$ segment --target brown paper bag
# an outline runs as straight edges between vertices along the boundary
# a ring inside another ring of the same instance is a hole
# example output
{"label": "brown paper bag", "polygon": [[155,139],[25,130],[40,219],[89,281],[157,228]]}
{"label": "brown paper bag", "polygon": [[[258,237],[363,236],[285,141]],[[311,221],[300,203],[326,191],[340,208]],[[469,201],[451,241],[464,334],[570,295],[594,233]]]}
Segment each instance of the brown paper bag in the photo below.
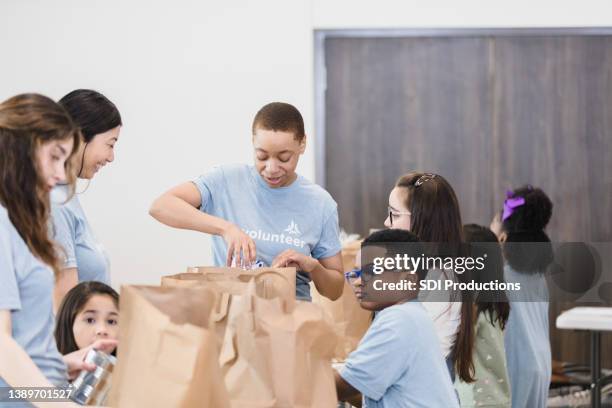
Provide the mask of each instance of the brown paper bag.
{"label": "brown paper bag", "polygon": [[266,299],[257,295],[255,280],[250,282],[237,317],[230,322],[233,327],[233,338],[225,341],[221,350],[222,366],[226,385],[233,407],[282,407],[317,408],[336,407],[337,399],[331,361],[336,343],[336,336],[330,323],[326,320],[323,310],[317,305],[308,302],[296,301],[292,291],[286,291],[282,298]]}
{"label": "brown paper bag", "polygon": [[[191,274],[195,273],[205,275],[206,281],[218,281],[235,280],[247,283],[256,275],[269,271],[275,271],[286,278],[286,280],[278,281],[274,274],[267,276],[266,280],[271,280],[280,292],[285,289],[287,280],[295,292],[296,283],[296,268],[292,267],[288,268],[278,268],[266,267],[255,269],[246,270],[239,268],[222,267],[200,266],[187,267],[187,274],[181,274],[183,277],[178,279],[190,280],[195,278]],[[162,282],[163,285],[163,277]]]}
{"label": "brown paper bag", "polygon": [[[356,349],[358,344],[370,325],[372,317],[372,313],[366,310],[362,309],[349,283],[345,281],[342,296],[333,302],[319,293],[311,281],[311,294],[313,303],[319,304],[330,317],[334,323],[334,327],[339,337],[338,343],[334,354],[334,358],[339,361],[344,361],[349,354]],[[355,258],[360,248],[361,241],[354,241],[343,246],[342,251],[343,263],[345,271],[351,271],[355,266]]]}
{"label": "brown paper bag", "polygon": [[230,407],[229,400],[218,362],[218,347],[210,318],[215,302],[215,292],[204,287],[190,288],[135,286],[122,286],[120,299],[121,321],[119,332],[120,344],[109,398],[110,406],[122,408],[145,407],[156,408],[179,407],[183,408],[200,407]]}
{"label": "brown paper bag", "polygon": [[228,330],[229,322],[237,315],[242,297],[246,290],[249,281],[253,280],[257,276],[261,276],[256,281],[256,288],[259,295],[266,298],[275,298],[286,292],[295,294],[295,284],[296,268],[263,268],[252,270],[244,270],[237,268],[199,267],[193,267],[187,269],[199,272],[184,273],[162,277],[162,286],[190,287],[199,286],[204,286],[214,291],[217,294],[213,313],[211,317],[215,324],[215,329],[220,346],[226,338],[231,338],[232,332]]}

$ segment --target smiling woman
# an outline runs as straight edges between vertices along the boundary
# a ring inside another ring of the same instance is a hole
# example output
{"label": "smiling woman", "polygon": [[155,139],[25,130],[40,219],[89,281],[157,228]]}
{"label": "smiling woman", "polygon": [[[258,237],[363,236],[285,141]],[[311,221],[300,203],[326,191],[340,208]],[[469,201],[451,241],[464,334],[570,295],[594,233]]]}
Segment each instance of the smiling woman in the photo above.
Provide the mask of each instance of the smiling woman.
{"label": "smiling woman", "polygon": [[297,268],[296,296],[300,299],[310,300],[310,279],[321,294],[331,299],[339,298],[343,287],[343,276],[340,249],[337,204],[325,190],[295,173],[297,164],[306,147],[306,138],[302,116],[293,105],[276,102],[263,106],[255,116],[252,126],[252,141],[254,152],[254,165],[224,165],[212,169],[190,182],[183,183],[166,192],[153,203],[149,213],[159,221],[170,226],[212,234],[214,262],[217,266],[234,265],[248,268],[252,265],[280,266],[293,266]]}
{"label": "smiling woman", "polygon": [[22,94],[9,99],[0,104],[0,200],[0,351],[0,387],[38,387],[65,384],[68,380],[65,361],[69,363],[71,369],[82,370],[84,361],[70,357],[63,360],[57,349],[53,336],[53,324],[52,301],[54,274],[59,273],[57,254],[48,233],[47,222],[49,218],[49,190],[61,179],[68,179],[69,187],[73,182],[72,160],[80,142],[79,130],[62,107],[49,98],[36,94]]}
{"label": "smiling woman", "polygon": [[[79,282],[88,281],[99,281],[110,285],[109,261],[103,249],[96,239],[90,227],[77,195],[70,194],[65,185],[58,185],[51,194],[52,204],[53,234],[61,247],[62,270],[55,287],[54,305],[55,311],[66,293]],[[93,90],[80,89],[69,93],[58,102],[64,107],[81,130],[83,142],[77,153],[76,173],[79,178],[91,180],[103,166],[114,161],[114,149],[117,142],[122,124],[121,116],[115,105],[103,95]]]}

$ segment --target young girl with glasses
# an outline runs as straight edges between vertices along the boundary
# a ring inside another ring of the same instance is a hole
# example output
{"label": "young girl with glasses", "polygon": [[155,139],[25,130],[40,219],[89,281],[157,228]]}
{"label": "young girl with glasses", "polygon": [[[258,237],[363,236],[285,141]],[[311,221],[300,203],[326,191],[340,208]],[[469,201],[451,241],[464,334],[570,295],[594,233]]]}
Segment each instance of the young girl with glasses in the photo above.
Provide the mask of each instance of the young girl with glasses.
{"label": "young girl with glasses", "polygon": [[[442,176],[430,173],[411,172],[400,177],[389,195],[389,212],[384,224],[388,228],[408,230],[417,235],[420,241],[458,247],[464,242],[459,204],[453,188]],[[421,302],[433,320],[441,347],[443,356],[447,361],[451,375],[454,381],[455,368],[462,381],[473,382],[474,368],[472,360],[474,332],[471,294],[467,292],[454,292],[444,301],[429,301],[422,295]],[[467,279],[467,274],[459,275],[450,271],[430,270],[427,279]]]}

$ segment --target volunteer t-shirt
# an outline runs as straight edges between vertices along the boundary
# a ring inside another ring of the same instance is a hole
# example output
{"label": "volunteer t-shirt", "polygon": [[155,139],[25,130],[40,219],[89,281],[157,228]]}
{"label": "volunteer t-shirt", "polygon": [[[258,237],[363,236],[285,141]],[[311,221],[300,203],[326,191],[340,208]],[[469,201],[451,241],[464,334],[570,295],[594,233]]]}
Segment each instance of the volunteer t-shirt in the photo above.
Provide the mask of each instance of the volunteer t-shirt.
{"label": "volunteer t-shirt", "polygon": [[[227,220],[236,225],[252,238],[256,246],[258,266],[270,266],[277,255],[289,248],[317,259],[327,258],[338,254],[340,250],[337,204],[323,188],[298,175],[297,179],[288,186],[279,188],[270,188],[257,172],[253,165],[226,165],[217,167],[193,180],[201,195],[201,211]],[[212,236],[212,242],[214,265],[225,266],[228,248],[221,236]],[[309,274],[298,271],[296,286],[297,299],[310,300]]]}
{"label": "volunteer t-shirt", "polygon": [[368,408],[439,407],[451,408],[458,407],[458,400],[451,382],[450,376],[442,355],[432,321],[430,317],[418,300],[414,300],[386,308],[379,312],[355,351],[348,356],[345,367],[339,372],[342,378],[364,395],[364,406]]}
{"label": "volunteer t-shirt", "polygon": [[[67,384],[67,374],[65,365],[62,357],[58,351],[53,333],[55,323],[52,306],[52,297],[54,282],[54,275],[52,269],[42,262],[32,254],[10,220],[6,208],[0,205],[0,310],[10,310],[12,327],[12,338],[19,344],[50,382],[58,386]],[[8,387],[6,381],[0,376],[0,387]]]}
{"label": "volunteer t-shirt", "polygon": [[59,253],[63,261],[64,269],[77,268],[79,282],[90,281],[98,281],[110,285],[110,266],[108,257],[103,248],[95,237],[83,210],[77,195],[73,195],[67,203],[68,191],[67,186],[57,186],[52,192],[51,196],[52,208],[52,235],[64,251]]}

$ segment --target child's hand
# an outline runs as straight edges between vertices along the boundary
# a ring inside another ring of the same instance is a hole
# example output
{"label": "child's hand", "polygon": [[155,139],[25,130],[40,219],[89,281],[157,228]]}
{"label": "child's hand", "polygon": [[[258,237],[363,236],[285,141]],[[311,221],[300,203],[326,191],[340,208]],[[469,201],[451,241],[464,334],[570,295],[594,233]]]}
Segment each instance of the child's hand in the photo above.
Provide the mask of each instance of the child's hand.
{"label": "child's hand", "polygon": [[110,353],[118,346],[118,341],[109,339],[99,339],[89,346],[63,356],[64,361],[68,368],[68,376],[71,381],[75,379],[82,370],[93,371],[95,370],[96,366],[95,364],[87,363],[84,360],[89,350],[93,349],[105,352],[106,353]]}

